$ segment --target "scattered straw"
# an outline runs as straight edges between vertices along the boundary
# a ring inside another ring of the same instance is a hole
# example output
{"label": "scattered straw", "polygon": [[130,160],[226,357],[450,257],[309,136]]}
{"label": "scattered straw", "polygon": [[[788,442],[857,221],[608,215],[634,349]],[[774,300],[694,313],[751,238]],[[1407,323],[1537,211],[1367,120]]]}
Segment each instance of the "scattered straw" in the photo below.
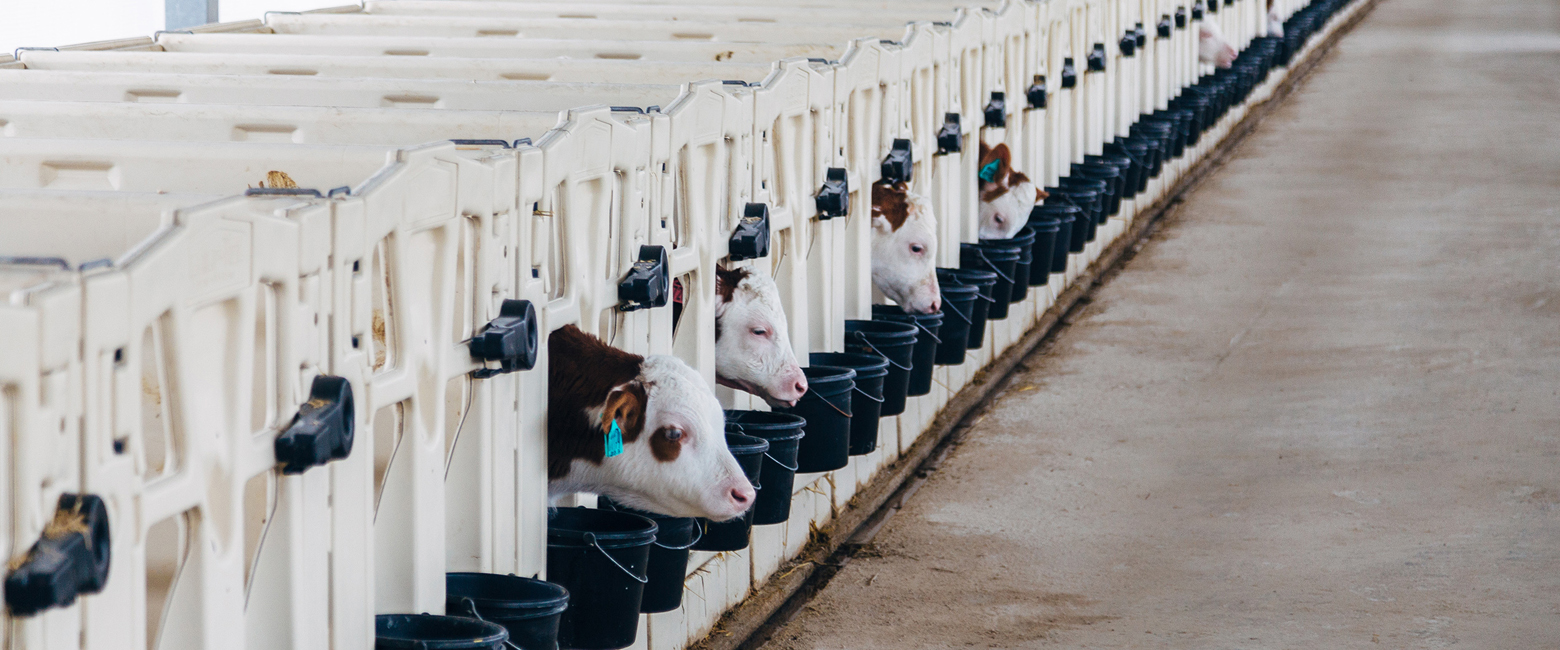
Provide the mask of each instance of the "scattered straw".
{"label": "scattered straw", "polygon": [[268,172],[266,181],[260,184],[260,188],[283,189],[294,189],[299,188],[297,184],[286,172],[272,170]]}

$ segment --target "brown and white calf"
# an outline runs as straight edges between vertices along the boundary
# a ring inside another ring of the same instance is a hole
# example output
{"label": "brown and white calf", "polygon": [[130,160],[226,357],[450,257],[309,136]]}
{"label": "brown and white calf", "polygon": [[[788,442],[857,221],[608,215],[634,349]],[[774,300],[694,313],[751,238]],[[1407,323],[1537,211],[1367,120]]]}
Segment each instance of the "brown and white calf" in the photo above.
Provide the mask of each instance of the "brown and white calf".
{"label": "brown and white calf", "polygon": [[1237,55],[1235,49],[1226,39],[1218,25],[1210,20],[1206,20],[1201,23],[1199,30],[1199,63],[1214,65],[1219,68],[1230,68]]}
{"label": "brown and white calf", "polygon": [[[739,516],[753,504],[755,491],[725,443],[724,414],[710,387],[694,369],[675,357],[661,355],[639,356],[612,347],[570,324],[549,335],[548,462],[549,494],[553,497],[575,492],[590,492],[605,495],[626,506],[666,515],[724,520]],[[621,452],[607,456],[614,422],[620,432]]]}
{"label": "brown and white calf", "polygon": [[937,222],[929,201],[924,197],[911,191],[904,182],[890,183],[879,181],[872,186],[872,281],[878,290],[909,313],[934,313],[940,310],[940,292],[936,277]]}
{"label": "brown and white calf", "polygon": [[716,268],[716,346],[715,355],[717,384],[758,395],[773,407],[793,407],[809,388],[790,341],[788,319],[781,305],[779,289],[771,278],[754,274],[743,268],[727,269]]}
{"label": "brown and white calf", "polygon": [[1047,197],[1047,193],[1035,186],[1027,176],[1012,167],[1010,150],[1004,142],[990,148],[982,141],[979,151],[980,200],[978,218],[978,237],[982,239],[1007,239],[1015,236],[1026,225],[1031,211],[1036,203]]}

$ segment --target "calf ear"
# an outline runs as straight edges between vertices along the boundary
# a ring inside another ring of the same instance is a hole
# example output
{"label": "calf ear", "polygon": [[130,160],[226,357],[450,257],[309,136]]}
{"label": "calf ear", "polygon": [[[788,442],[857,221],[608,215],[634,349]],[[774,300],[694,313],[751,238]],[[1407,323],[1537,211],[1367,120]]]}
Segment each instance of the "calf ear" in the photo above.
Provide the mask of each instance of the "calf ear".
{"label": "calf ear", "polygon": [[613,388],[609,393],[603,406],[600,428],[603,433],[609,432],[613,421],[617,421],[622,433],[622,438],[625,443],[634,441],[643,430],[645,417],[646,395],[643,384],[638,381],[633,381]]}

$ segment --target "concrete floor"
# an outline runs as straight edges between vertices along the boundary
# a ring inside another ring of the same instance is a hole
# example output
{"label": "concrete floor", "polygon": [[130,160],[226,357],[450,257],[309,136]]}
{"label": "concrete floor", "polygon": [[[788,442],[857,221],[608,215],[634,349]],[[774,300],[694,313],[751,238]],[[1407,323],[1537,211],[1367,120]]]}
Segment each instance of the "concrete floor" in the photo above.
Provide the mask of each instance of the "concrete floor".
{"label": "concrete floor", "polygon": [[1550,0],[1386,0],[1296,95],[1184,207],[1009,388],[930,483],[797,619],[777,633],[769,648],[1075,647],[1080,648],[1560,648],[1560,4]]}

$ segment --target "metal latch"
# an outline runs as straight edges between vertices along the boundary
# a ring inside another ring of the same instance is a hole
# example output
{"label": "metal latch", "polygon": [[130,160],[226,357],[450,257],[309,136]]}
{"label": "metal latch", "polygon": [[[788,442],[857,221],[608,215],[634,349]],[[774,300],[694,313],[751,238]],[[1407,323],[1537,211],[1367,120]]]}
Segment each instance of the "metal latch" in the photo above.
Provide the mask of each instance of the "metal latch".
{"label": "metal latch", "polygon": [[999,91],[992,91],[989,103],[985,106],[984,111],[985,126],[991,128],[1005,128],[1006,121],[1005,108],[1005,92]]}
{"label": "metal latch", "polygon": [[819,220],[828,220],[833,218],[846,216],[849,211],[849,194],[847,170],[839,167],[831,167],[826,170],[826,176],[823,185],[815,199]]}
{"label": "metal latch", "polygon": [[20,563],[7,575],[4,586],[5,603],[13,616],[30,616],[53,607],[63,607],[74,603],[78,595],[97,593],[106,585],[111,561],[111,539],[107,509],[101,498],[95,495],[66,493],[60,496],[54,517]]}
{"label": "metal latch", "polygon": [[937,136],[938,154],[943,155],[962,151],[962,137],[961,116],[957,113],[945,113],[945,122],[939,130]]}
{"label": "metal latch", "polygon": [[740,219],[728,243],[728,255],[730,260],[739,261],[764,257],[769,254],[771,234],[769,207],[763,203],[747,203],[744,208],[744,213]]}
{"label": "metal latch", "polygon": [[532,369],[537,361],[539,346],[539,336],[536,311],[532,303],[527,300],[506,299],[502,303],[499,316],[490,322],[481,332],[470,340],[468,348],[472,357],[484,361],[497,361],[500,367],[479,369],[471,373],[474,378],[483,379],[502,374]]}
{"label": "metal latch", "polygon": [[1026,95],[1030,109],[1043,109],[1047,108],[1048,91],[1046,78],[1045,75],[1034,75],[1033,83],[1026,89]]}
{"label": "metal latch", "polygon": [[658,245],[642,245],[639,250],[638,258],[618,286],[618,296],[621,303],[618,309],[625,312],[665,306],[668,302],[670,291],[670,280],[668,259],[665,247]]}
{"label": "metal latch", "polygon": [[888,182],[909,182],[913,174],[913,163],[910,139],[894,139],[890,152],[889,152],[881,164],[881,179]]}
{"label": "metal latch", "polygon": [[1086,62],[1088,72],[1102,72],[1106,70],[1106,51],[1104,43],[1095,43],[1087,56]]}
{"label": "metal latch", "polygon": [[274,442],[274,451],[284,474],[301,474],[309,468],[349,457],[354,441],[354,401],[350,382],[343,377],[319,375],[312,382],[309,401],[301,405],[291,424]]}

